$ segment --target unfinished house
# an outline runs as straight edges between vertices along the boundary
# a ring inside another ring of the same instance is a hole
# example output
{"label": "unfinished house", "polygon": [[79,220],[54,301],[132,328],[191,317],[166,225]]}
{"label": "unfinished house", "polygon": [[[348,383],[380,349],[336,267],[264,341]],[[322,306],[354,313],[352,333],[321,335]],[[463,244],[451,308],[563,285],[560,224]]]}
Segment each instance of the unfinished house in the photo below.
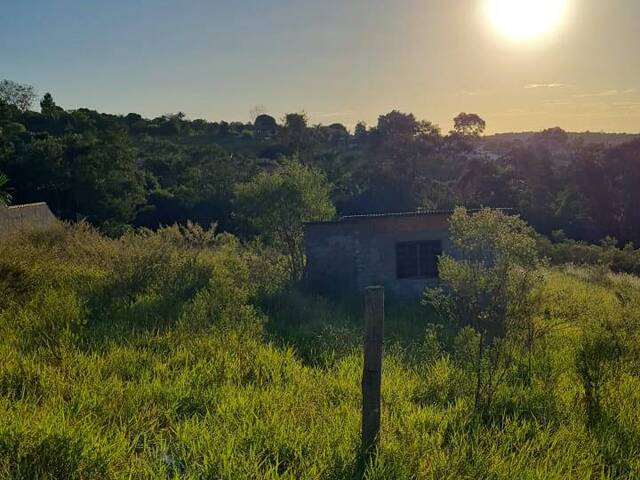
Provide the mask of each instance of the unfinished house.
{"label": "unfinished house", "polygon": [[56,217],[52,213],[45,202],[10,206],[9,207],[0,205],[0,236],[19,230],[26,229],[45,228],[51,225],[56,221]]}
{"label": "unfinished house", "polygon": [[346,216],[331,222],[310,223],[306,225],[305,240],[307,263],[307,282],[313,290],[324,292],[339,292],[361,290],[370,285],[384,285],[389,293],[404,296],[418,296],[426,287],[436,285],[438,277],[438,256],[444,253],[454,254],[448,232],[448,221],[451,211],[427,211],[419,212]]}

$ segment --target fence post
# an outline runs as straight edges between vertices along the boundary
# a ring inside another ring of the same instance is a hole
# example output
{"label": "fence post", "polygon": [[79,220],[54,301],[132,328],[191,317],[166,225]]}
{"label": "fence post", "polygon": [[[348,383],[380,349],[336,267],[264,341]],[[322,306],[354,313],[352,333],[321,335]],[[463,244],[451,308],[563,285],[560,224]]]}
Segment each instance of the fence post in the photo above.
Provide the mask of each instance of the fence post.
{"label": "fence post", "polygon": [[377,445],[379,439],[380,425],[381,384],[384,320],[384,286],[370,286],[365,289],[365,322],[364,345],[364,364],[362,380],[362,452],[371,453]]}

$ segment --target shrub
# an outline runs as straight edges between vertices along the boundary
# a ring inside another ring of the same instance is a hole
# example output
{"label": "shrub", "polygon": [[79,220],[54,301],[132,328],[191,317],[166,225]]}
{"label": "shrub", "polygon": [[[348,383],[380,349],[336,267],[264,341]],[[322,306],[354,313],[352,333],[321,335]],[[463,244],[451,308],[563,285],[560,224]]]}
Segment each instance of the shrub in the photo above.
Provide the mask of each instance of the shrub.
{"label": "shrub", "polygon": [[456,209],[450,220],[450,233],[458,258],[445,255],[440,258],[439,265],[441,288],[427,290],[425,300],[439,310],[453,322],[463,328],[458,344],[468,358],[466,363],[474,369],[476,378],[475,403],[477,410],[489,409],[496,388],[513,358],[511,351],[514,337],[520,336],[527,349],[530,377],[535,331],[534,317],[538,301],[533,289],[540,281],[534,235],[532,229],[517,217],[508,216],[497,210],[485,209],[470,215],[463,209]]}

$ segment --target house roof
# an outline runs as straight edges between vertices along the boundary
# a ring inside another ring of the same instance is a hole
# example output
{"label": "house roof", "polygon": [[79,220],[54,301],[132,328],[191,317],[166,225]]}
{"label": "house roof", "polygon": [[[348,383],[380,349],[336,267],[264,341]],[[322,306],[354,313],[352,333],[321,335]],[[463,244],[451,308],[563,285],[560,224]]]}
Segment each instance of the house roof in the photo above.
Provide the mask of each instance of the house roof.
{"label": "house roof", "polygon": [[[359,214],[342,216],[337,219],[338,220],[317,222],[308,222],[307,225],[317,225],[330,224],[347,223],[355,221],[377,218],[384,218],[403,217],[418,216],[441,215],[450,215],[455,211],[452,209],[436,209],[434,210],[423,210],[403,212],[383,213]],[[467,212],[478,212],[483,209],[478,208],[471,209],[467,209]],[[511,211],[514,209],[508,208],[497,208],[494,210],[507,211]]]}
{"label": "house roof", "polygon": [[10,210],[28,208],[34,208],[43,206],[47,206],[46,202],[37,202],[33,203],[15,205],[12,205],[8,206],[9,211]]}

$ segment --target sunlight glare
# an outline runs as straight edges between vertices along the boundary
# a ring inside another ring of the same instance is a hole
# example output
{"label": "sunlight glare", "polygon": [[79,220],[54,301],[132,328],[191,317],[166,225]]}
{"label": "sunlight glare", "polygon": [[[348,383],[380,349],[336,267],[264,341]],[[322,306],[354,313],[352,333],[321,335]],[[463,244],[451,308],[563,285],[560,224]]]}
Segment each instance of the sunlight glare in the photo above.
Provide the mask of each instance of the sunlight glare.
{"label": "sunlight glare", "polygon": [[509,39],[515,41],[524,41],[538,39],[556,28],[564,18],[568,5],[568,0],[486,0],[486,9],[488,17],[496,30]]}

